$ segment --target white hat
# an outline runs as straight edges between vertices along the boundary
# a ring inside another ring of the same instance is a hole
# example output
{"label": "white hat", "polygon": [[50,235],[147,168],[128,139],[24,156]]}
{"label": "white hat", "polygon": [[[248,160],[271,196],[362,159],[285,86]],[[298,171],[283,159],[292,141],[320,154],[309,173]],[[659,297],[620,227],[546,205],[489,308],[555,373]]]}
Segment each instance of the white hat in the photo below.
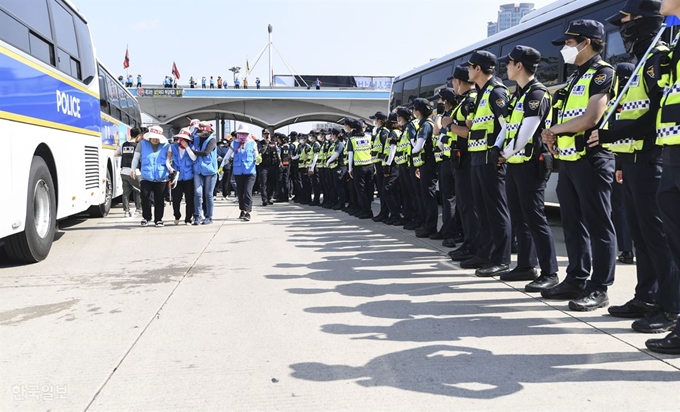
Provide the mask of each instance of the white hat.
{"label": "white hat", "polygon": [[246,134],[250,135],[250,131],[248,129],[244,124],[240,124],[236,132],[238,134]]}
{"label": "white hat", "polygon": [[198,126],[198,125],[200,121],[199,119],[192,119],[190,122],[190,123],[189,127],[192,128],[190,127]]}
{"label": "white hat", "polygon": [[162,144],[164,144],[168,142],[167,136],[166,138],[163,133],[163,129],[159,126],[153,126],[149,127],[149,132],[147,132],[144,136],[144,140],[148,140],[152,138],[156,138],[160,140]]}
{"label": "white hat", "polygon": [[173,136],[173,139],[178,139],[180,138],[185,140],[192,141],[193,137],[189,128],[187,127],[180,129],[181,130],[177,134]]}

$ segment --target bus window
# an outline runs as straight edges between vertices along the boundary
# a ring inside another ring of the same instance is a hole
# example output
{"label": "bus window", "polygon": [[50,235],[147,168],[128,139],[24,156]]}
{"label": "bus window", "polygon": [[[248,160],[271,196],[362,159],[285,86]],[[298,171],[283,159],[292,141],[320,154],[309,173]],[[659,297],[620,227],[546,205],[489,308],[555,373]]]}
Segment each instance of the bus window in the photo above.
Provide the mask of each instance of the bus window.
{"label": "bus window", "polygon": [[617,29],[607,34],[607,39],[605,47],[605,52],[603,56],[602,56],[604,60],[614,66],[619,63],[624,62],[630,62],[633,60],[630,56],[626,51],[621,38],[620,34]]}
{"label": "bus window", "polygon": [[[559,37],[562,33],[562,24],[555,24],[550,27],[536,30],[526,36],[505,44],[501,47],[501,56],[507,55],[516,45],[523,45],[535,48],[541,53],[541,60],[535,77],[542,83],[547,86],[555,85],[559,83],[559,71],[561,59],[560,52],[560,48],[552,44],[553,39]],[[498,76],[507,81],[507,71],[505,65],[501,65]]]}
{"label": "bus window", "polygon": [[392,104],[390,108],[391,109],[393,109],[402,104],[403,96],[402,91],[403,93],[403,86],[404,82],[399,81],[395,83],[394,82],[392,89]]}
{"label": "bus window", "polygon": [[50,26],[50,22],[46,0],[39,0],[35,1],[4,1],[0,3],[0,7],[3,8],[15,17],[21,22],[44,38],[48,39],[52,39],[52,35]]}
{"label": "bus window", "polygon": [[52,45],[36,35],[32,33],[29,34],[30,50],[30,54],[35,57],[44,62],[53,66],[55,66],[54,50]]}
{"label": "bus window", "polygon": [[29,39],[29,30],[24,26],[13,18],[1,10],[0,11],[0,39],[26,52],[30,52]]}
{"label": "bus window", "polygon": [[75,22],[79,48],[79,58],[80,56],[79,69],[81,74],[79,78],[88,86],[97,76],[93,48],[88,28],[80,18],[75,18],[76,22]]}
{"label": "bus window", "polygon": [[434,95],[434,91],[446,87],[447,78],[452,74],[453,67],[451,64],[426,73],[422,75],[421,81],[419,97],[425,98],[429,98]]}
{"label": "bus window", "polygon": [[69,53],[71,56],[78,57],[78,50],[74,23],[73,21],[73,17],[64,7],[52,0],[51,5],[54,28],[56,36],[57,43],[59,47]]}
{"label": "bus window", "polygon": [[410,80],[409,80],[404,83],[403,92],[403,104],[408,104],[412,101],[418,97],[418,93],[420,77],[416,77]]}

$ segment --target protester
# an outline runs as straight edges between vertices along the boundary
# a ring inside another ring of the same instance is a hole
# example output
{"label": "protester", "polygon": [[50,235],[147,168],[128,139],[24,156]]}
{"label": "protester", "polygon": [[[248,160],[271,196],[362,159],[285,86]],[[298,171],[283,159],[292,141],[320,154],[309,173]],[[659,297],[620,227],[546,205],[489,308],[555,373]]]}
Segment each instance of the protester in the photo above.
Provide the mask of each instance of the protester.
{"label": "protester", "polygon": [[[240,213],[239,218],[245,221],[250,221],[251,217],[253,198],[253,189],[256,178],[256,165],[259,156],[256,143],[251,139],[251,135],[247,127],[241,124],[236,132],[237,136],[233,151],[234,160],[233,171],[236,181]],[[233,153],[228,153],[228,157]]]}

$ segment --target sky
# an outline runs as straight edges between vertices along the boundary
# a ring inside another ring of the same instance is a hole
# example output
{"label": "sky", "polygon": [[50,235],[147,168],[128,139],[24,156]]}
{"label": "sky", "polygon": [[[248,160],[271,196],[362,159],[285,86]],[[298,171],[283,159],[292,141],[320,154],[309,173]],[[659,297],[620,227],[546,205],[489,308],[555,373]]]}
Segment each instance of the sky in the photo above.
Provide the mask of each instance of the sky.
{"label": "sky", "polygon": [[[499,6],[513,1],[491,0],[252,0],[245,1],[207,0],[118,0],[114,2],[99,0],[72,0],[88,21],[99,59],[116,75],[125,74],[123,64],[126,48],[129,48],[130,63],[129,74],[141,74],[145,84],[160,84],[165,76],[170,75],[174,60],[181,75],[180,83],[188,84],[189,77],[221,76],[233,84],[230,67],[241,66],[243,77],[247,59],[251,70],[249,81],[253,86],[255,77],[259,76],[264,86],[268,84],[268,56],[266,52],[256,65],[255,59],[268,42],[267,25],[273,25],[273,43],[297,74],[318,75],[396,76],[430,61],[486,38],[487,22],[496,21]],[[274,51],[273,70],[276,75],[292,74]],[[535,0],[536,9],[550,4],[553,0]]]}

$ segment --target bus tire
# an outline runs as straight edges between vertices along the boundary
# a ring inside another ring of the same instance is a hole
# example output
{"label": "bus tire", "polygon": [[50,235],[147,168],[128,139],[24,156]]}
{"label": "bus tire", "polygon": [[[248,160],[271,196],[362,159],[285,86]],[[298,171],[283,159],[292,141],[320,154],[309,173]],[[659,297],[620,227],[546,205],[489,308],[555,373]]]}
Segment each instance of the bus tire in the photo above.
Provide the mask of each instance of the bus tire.
{"label": "bus tire", "polygon": [[95,218],[99,218],[106,217],[109,213],[112,205],[113,189],[113,182],[111,172],[107,166],[106,180],[105,193],[105,200],[102,204],[95,206],[91,206],[88,210],[89,216]]}
{"label": "bus tire", "polygon": [[56,228],[56,195],[52,177],[47,165],[42,157],[34,156],[30,168],[25,227],[23,232],[9,236],[5,242],[5,252],[10,260],[23,263],[34,263],[44,260],[48,255],[52,245]]}

